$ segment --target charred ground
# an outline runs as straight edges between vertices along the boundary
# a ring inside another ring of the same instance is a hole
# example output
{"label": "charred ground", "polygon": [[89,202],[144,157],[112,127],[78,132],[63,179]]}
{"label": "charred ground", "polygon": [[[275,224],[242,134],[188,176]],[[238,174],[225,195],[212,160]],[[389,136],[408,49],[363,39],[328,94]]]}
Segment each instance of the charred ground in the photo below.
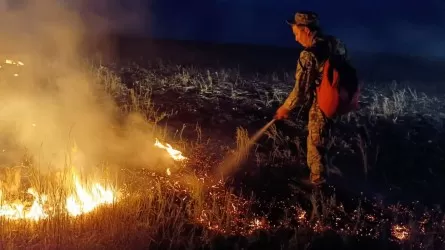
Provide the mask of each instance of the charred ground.
{"label": "charred ground", "polygon": [[[307,110],[296,109],[288,121],[278,122],[266,133],[250,152],[249,157],[226,183],[208,176],[228,154],[236,154],[236,148],[245,143],[249,137],[270,120],[293,86],[294,63],[299,51],[265,48],[246,49],[173,42],[151,42],[127,39],[118,46],[119,56],[94,63],[93,70],[103,85],[118,103],[123,114],[140,111],[151,126],[164,134],[162,139],[183,152],[189,159],[172,170],[171,176],[148,171],[143,166],[122,169],[119,173],[119,185],[127,196],[117,204],[74,219],[62,217],[31,226],[26,223],[9,224],[3,221],[0,239],[10,248],[34,247],[41,249],[63,248],[200,249],[438,249],[444,248],[445,218],[441,208],[445,203],[438,191],[444,188],[445,108],[443,87],[435,84],[439,74],[435,63],[423,85],[384,81],[375,83],[370,72],[363,80],[363,93],[360,110],[338,120],[329,143],[329,151],[332,161],[327,168],[332,183],[321,192],[309,192],[297,182],[307,177],[308,171],[305,163]],[[393,80],[392,76],[381,76]]]}
{"label": "charred ground", "polygon": [[[407,244],[418,247],[437,247],[441,244],[443,232],[434,231],[423,236],[418,222],[427,208],[436,210],[444,205],[445,200],[437,191],[443,189],[445,174],[444,93],[439,91],[443,88],[436,84],[438,63],[429,62],[429,77],[422,86],[406,82],[409,73],[399,75],[403,83],[395,81],[375,83],[369,70],[362,84],[363,91],[360,110],[337,121],[331,137],[329,152],[332,160],[328,168],[332,186],[324,192],[325,200],[335,193],[335,208],[341,203],[352,214],[360,204],[363,213],[380,214],[378,224],[363,220],[365,227],[380,227],[381,235],[373,242],[380,247],[389,247],[390,229],[385,233],[389,221],[401,219],[400,223],[415,225],[412,229],[420,239]],[[122,78],[123,83],[136,91],[150,92],[150,100],[159,111],[168,114],[158,123],[167,127],[173,140],[187,141],[195,146],[195,151],[185,152],[193,158],[199,159],[196,168],[207,166],[208,170],[215,167],[229,151],[239,145],[271,119],[276,109],[282,102],[293,86],[293,61],[297,57],[298,51],[263,48],[247,50],[207,45],[201,50],[198,45],[189,43],[167,42],[165,46],[159,41],[146,44],[148,51],[138,50],[138,60],[132,60],[127,46],[123,50],[128,52],[119,66],[114,69]],[[302,189],[297,180],[307,178],[307,168],[305,162],[307,113],[304,108],[294,112],[292,117],[286,122],[278,122],[257,144],[248,159],[226,185],[236,193],[253,195],[256,201],[255,213],[267,213],[268,220],[277,222],[281,220],[289,208],[297,204],[314,213],[314,198]],[[277,247],[283,243],[282,239],[273,241],[267,233],[258,239],[262,246]],[[342,221],[336,230],[339,236],[347,223],[353,223],[353,218],[348,222]],[[341,244],[345,247],[354,247],[350,240],[342,239]],[[413,81],[419,81],[422,73],[416,72]],[[407,62],[425,66],[420,60]],[[405,60],[392,58],[392,62],[396,64]],[[388,76],[379,76],[374,79],[384,79]],[[233,55],[234,61],[227,60]]]}

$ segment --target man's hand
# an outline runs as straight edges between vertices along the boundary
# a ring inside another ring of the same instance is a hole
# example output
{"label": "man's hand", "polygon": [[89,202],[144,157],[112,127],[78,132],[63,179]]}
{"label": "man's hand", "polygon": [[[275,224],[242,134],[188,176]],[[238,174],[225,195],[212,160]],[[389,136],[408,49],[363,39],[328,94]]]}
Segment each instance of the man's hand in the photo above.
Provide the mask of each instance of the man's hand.
{"label": "man's hand", "polygon": [[275,117],[274,115],[274,119],[279,120],[285,119],[289,117],[290,110],[287,108],[283,106],[281,106],[276,112]]}

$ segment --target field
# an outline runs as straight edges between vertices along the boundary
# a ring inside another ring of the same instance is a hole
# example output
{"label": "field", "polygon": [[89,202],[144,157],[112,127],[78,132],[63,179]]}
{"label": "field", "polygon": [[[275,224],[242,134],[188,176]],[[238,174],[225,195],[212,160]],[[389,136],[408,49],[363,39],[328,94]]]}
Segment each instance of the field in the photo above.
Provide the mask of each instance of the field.
{"label": "field", "polygon": [[[1,218],[0,241],[3,249],[276,249],[441,249],[445,247],[445,217],[441,209],[445,204],[444,196],[438,193],[444,189],[445,169],[445,94],[436,91],[420,92],[417,87],[396,83],[362,83],[361,109],[337,120],[329,142],[329,186],[318,192],[310,192],[298,183],[308,175],[305,157],[307,111],[303,108],[295,110],[287,121],[275,123],[255,145],[245,160],[238,150],[243,148],[252,134],[268,123],[293,86],[293,71],[244,72],[236,68],[220,68],[173,63],[168,61],[147,59],[143,64],[134,63],[104,64],[95,61],[86,63],[97,84],[118,104],[120,117],[131,116],[133,124],[149,131],[147,140],[154,145],[157,139],[164,145],[169,144],[186,158],[162,160],[171,156],[158,148],[145,153],[145,157],[160,159],[145,166],[135,166],[129,159],[117,167],[104,163],[98,167],[101,179],[108,184],[101,196],[105,196],[107,190],[113,190],[116,197],[104,200],[104,204],[87,213],[76,216],[60,209],[66,195],[59,186],[66,182],[46,181],[47,176],[34,171],[33,161],[26,158],[12,167],[5,167],[2,176],[3,189],[20,179],[23,187],[16,190],[17,196],[32,202],[34,196],[25,195],[27,187],[37,187],[57,201],[52,206],[53,215],[34,220]],[[240,164],[232,176],[222,179],[212,173],[230,155],[238,156]],[[126,127],[117,120],[115,127]],[[133,151],[139,154],[139,148],[135,145]]]}

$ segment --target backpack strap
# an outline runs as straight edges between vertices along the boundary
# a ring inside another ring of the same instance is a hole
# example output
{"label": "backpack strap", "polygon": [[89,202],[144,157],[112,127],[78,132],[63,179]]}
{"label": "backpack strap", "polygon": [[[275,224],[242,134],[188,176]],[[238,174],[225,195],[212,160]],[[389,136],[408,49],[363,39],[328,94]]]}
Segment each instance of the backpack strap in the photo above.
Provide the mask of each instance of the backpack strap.
{"label": "backpack strap", "polygon": [[[312,53],[313,53],[316,58],[319,69],[323,68],[323,70],[322,70],[318,72],[322,75],[321,76],[314,84],[312,84],[311,88],[315,91],[316,87],[321,83],[321,79],[323,75],[324,65],[325,65],[326,61],[332,59],[333,49],[332,40],[332,36],[324,36],[322,40],[317,41],[314,45],[308,48],[306,48],[306,50]],[[329,75],[333,75],[333,72],[329,72],[332,73]]]}

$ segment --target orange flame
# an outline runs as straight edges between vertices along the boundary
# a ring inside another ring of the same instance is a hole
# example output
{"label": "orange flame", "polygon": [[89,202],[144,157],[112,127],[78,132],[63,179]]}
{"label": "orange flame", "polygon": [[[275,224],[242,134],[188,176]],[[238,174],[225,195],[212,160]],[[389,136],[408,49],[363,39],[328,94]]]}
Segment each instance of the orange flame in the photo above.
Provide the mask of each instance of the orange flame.
{"label": "orange flame", "polygon": [[115,195],[110,188],[105,188],[101,185],[95,182],[89,190],[82,186],[77,177],[73,174],[73,178],[75,185],[75,193],[70,195],[66,200],[66,208],[69,214],[73,216],[77,216],[86,213],[90,212],[100,205],[105,204],[112,204],[115,200]]}
{"label": "orange flame", "polygon": [[11,219],[27,219],[38,220],[43,219],[48,217],[48,213],[44,210],[43,205],[47,200],[47,195],[40,195],[33,189],[31,188],[26,192],[34,197],[34,201],[29,209],[25,209],[25,203],[20,201],[15,201],[11,203],[3,203],[3,194],[0,190],[0,199],[1,203],[0,208],[0,216],[5,217]]}
{"label": "orange flame", "polygon": [[171,145],[167,143],[163,144],[156,138],[156,141],[154,145],[159,148],[166,150],[167,152],[173,160],[178,161],[182,161],[187,159],[188,158],[183,156],[181,151],[174,149]]}
{"label": "orange flame", "polygon": [[[77,176],[73,174],[72,178],[74,185],[73,192],[68,197],[64,206],[68,215],[73,216],[89,213],[101,205],[113,203],[116,199],[116,195],[111,188],[106,188],[98,183],[94,183],[90,189],[89,189],[82,185]],[[53,213],[53,208],[48,205],[49,197],[45,194],[39,194],[34,188],[29,188],[27,193],[32,195],[34,199],[31,206],[27,206],[27,202],[19,200],[9,202],[3,198],[3,192],[0,191],[0,216],[13,220],[25,219],[37,221],[50,217]]]}

